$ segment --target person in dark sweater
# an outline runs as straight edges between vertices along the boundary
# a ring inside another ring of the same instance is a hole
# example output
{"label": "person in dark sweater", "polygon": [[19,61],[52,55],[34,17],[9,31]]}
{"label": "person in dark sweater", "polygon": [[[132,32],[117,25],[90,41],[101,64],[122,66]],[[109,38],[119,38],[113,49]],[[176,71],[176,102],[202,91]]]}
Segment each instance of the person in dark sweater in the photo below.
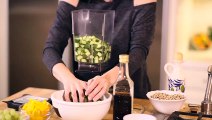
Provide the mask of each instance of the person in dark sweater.
{"label": "person in dark sweater", "polygon": [[[117,78],[118,74],[119,67],[117,66],[119,62],[119,54],[129,54],[129,68],[130,76],[134,82],[135,86],[134,87],[134,96],[137,98],[146,98],[146,94],[151,88],[148,77],[146,67],[146,61],[154,32],[155,22],[156,4],[156,0],[60,0],[58,5],[56,18],[49,32],[48,38],[45,44],[43,52],[43,61],[46,66],[56,79],[63,83],[65,92],[65,99],[70,102],[69,96],[69,92],[72,92],[72,97],[74,102],[78,101],[77,98],[77,91],[79,94],[79,100],[82,102],[84,98],[83,93],[84,93],[83,89],[86,89],[85,94],[88,95],[88,99],[96,101],[115,83]],[[91,75],[93,74],[88,72],[86,73],[80,74],[76,72],[78,66],[76,61],[74,61],[74,56],[72,56],[73,66],[73,72],[67,67],[62,60],[62,55],[66,46],[68,45],[68,39],[73,46],[72,23],[72,19],[71,12],[74,10],[78,10],[80,9],[87,9],[110,10],[114,10],[115,12],[114,32],[113,35],[111,57],[105,66],[106,66],[99,75]]]}

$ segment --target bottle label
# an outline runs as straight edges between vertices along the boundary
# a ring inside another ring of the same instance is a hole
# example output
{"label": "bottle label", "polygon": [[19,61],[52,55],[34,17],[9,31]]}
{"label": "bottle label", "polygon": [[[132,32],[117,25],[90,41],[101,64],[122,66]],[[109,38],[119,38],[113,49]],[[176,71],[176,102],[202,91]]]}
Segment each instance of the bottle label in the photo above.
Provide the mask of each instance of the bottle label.
{"label": "bottle label", "polygon": [[185,91],[185,81],[184,80],[174,79],[170,79],[169,77],[168,82],[169,80],[168,87],[169,85],[169,90],[174,91],[180,91],[184,93]]}

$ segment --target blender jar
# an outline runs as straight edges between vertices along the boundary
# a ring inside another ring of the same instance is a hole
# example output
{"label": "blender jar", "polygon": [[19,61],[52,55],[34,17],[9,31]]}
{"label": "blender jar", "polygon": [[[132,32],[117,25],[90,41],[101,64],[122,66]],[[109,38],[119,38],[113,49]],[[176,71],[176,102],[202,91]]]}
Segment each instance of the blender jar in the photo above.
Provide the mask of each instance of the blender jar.
{"label": "blender jar", "polygon": [[97,10],[84,9],[80,10],[76,10],[72,12],[72,27],[73,35],[74,41],[73,39],[74,45],[74,58],[77,63],[78,61],[78,71],[84,71],[101,72],[102,67],[101,69],[102,64],[106,62],[110,59],[111,51],[111,47],[112,35],[114,27],[114,22],[115,12],[111,10]]}

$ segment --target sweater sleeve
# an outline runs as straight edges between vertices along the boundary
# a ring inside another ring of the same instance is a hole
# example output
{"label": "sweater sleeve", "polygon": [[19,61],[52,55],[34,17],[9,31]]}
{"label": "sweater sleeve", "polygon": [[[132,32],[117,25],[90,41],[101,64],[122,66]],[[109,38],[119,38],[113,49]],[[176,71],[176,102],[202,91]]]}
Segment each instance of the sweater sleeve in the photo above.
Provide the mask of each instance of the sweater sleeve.
{"label": "sweater sleeve", "polygon": [[50,72],[52,72],[52,69],[55,64],[59,63],[63,63],[62,59],[62,55],[64,51],[64,50],[68,43],[68,39],[72,37],[72,33],[71,18],[71,11],[75,9],[75,7],[65,2],[61,1],[62,2],[59,2],[57,10],[56,17],[52,26],[50,29],[47,40],[44,47],[43,52],[43,61],[44,63],[47,67]]}
{"label": "sweater sleeve", "polygon": [[152,38],[154,33],[155,21],[156,3],[150,3],[147,5],[142,5],[134,7],[134,10],[132,20],[131,36],[130,47],[129,55],[130,61],[129,66],[130,71],[130,75],[132,75],[137,72],[137,71],[142,69],[144,70],[146,69],[141,67],[145,67],[147,55],[148,55],[149,49],[152,42]]}

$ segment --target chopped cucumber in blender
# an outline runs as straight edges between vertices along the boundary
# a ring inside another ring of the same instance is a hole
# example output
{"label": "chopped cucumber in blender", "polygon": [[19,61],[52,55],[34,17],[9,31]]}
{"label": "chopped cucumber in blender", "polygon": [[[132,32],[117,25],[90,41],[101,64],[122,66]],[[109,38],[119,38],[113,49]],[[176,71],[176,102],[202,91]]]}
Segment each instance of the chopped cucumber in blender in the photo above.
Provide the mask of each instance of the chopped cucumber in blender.
{"label": "chopped cucumber in blender", "polygon": [[79,37],[75,36],[74,39],[75,58],[75,60],[78,62],[93,63],[97,64],[105,62],[109,60],[110,59],[111,47],[108,43],[94,36],[83,36]]}
{"label": "chopped cucumber in blender", "polygon": [[79,47],[79,43],[76,42],[74,45],[76,46],[74,47]]}
{"label": "chopped cucumber in blender", "polygon": [[84,56],[78,55],[77,58],[78,61],[80,61],[83,57]]}
{"label": "chopped cucumber in blender", "polygon": [[85,59],[81,59],[81,62],[87,62],[87,60]]}
{"label": "chopped cucumber in blender", "polygon": [[97,54],[100,58],[102,55],[102,53],[98,52]]}

